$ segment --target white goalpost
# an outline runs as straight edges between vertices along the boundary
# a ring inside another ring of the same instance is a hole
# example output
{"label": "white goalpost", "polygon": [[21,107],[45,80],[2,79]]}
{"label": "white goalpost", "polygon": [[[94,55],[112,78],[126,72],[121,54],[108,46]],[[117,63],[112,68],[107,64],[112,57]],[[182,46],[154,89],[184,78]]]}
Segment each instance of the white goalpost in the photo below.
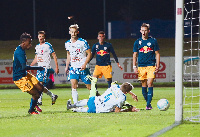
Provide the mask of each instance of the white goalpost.
{"label": "white goalpost", "polygon": [[182,65],[183,59],[183,24],[183,18],[184,12],[183,8],[184,0],[176,0],[176,26],[175,43],[175,123],[179,123],[182,121],[183,117],[183,108],[182,104],[183,92],[183,63]]}
{"label": "white goalpost", "polygon": [[176,0],[176,27],[175,50],[175,122],[181,122],[184,120],[188,120],[192,122],[200,122],[200,39],[199,31],[200,32],[199,26],[200,22],[200,0]]}

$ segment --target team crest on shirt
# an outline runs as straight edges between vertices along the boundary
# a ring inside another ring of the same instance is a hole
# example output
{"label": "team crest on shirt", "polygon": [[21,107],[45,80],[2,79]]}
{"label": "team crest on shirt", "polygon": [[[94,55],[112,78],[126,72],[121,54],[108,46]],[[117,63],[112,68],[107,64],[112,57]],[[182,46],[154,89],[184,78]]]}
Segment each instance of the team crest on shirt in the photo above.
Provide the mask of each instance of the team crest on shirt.
{"label": "team crest on shirt", "polygon": [[107,47],[104,47],[104,50],[107,50]]}
{"label": "team crest on shirt", "polygon": [[146,44],[149,46],[151,46],[151,43],[149,42]]}
{"label": "team crest on shirt", "polygon": [[139,45],[143,44],[142,43],[141,39],[140,41],[139,39]]}
{"label": "team crest on shirt", "polygon": [[100,48],[99,47],[99,45],[96,45],[96,49]]}

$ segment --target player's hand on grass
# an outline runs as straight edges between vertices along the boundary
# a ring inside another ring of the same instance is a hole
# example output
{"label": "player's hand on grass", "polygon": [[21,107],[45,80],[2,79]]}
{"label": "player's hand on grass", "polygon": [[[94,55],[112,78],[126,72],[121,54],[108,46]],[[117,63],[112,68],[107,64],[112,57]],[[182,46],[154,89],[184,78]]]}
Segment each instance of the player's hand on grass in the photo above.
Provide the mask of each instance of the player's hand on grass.
{"label": "player's hand on grass", "polygon": [[132,107],[131,112],[139,112],[141,110],[136,108],[137,107]]}

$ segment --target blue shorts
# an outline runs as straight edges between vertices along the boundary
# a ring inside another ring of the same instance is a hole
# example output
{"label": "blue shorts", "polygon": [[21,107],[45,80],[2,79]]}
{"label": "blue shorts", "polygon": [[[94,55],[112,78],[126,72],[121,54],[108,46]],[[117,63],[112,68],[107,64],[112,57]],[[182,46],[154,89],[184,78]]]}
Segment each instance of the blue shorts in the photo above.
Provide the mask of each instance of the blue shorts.
{"label": "blue shorts", "polygon": [[88,107],[89,108],[87,112],[90,113],[96,113],[96,108],[94,100],[95,102],[95,96],[91,96],[93,97],[90,97],[87,103]]}
{"label": "blue shorts", "polygon": [[44,86],[46,86],[46,84],[47,84],[50,73],[50,69],[43,68],[45,69],[41,70],[43,71],[37,70],[37,76],[36,77],[39,81],[44,83]]}
{"label": "blue shorts", "polygon": [[90,72],[88,68],[87,68],[84,70],[80,71],[80,68],[75,68],[71,67],[69,71],[69,75],[70,79],[76,79],[79,83],[79,79],[83,80],[81,81],[84,82],[86,84],[91,84],[91,81],[85,76],[90,75]]}

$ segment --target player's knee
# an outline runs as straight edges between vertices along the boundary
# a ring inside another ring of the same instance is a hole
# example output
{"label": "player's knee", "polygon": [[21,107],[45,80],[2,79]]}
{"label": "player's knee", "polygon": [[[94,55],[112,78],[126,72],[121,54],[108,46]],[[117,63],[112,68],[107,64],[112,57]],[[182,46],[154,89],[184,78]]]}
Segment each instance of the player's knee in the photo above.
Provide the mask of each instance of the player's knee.
{"label": "player's knee", "polygon": [[153,87],[153,83],[148,83],[148,87]]}

